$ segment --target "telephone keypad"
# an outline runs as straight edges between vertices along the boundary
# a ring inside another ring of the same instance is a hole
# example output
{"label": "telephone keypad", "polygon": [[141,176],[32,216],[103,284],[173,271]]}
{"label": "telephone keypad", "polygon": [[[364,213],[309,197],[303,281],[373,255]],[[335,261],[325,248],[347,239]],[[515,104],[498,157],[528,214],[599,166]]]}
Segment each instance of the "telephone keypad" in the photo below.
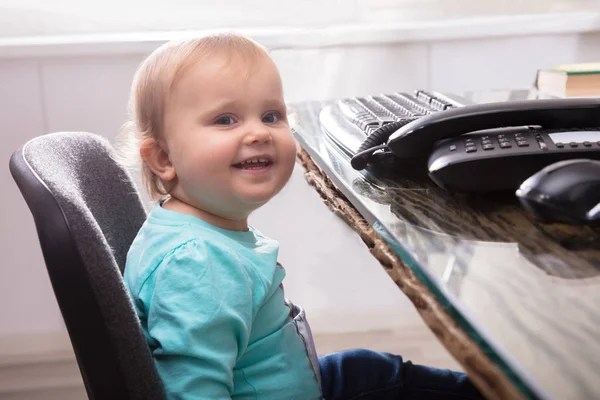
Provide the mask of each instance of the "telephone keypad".
{"label": "telephone keypad", "polygon": [[[464,146],[467,153],[472,153],[476,152],[480,145],[484,151],[491,151],[497,148],[501,150],[510,149],[516,146],[520,148],[526,148],[532,145],[533,138],[541,151],[549,151],[548,145],[541,134],[537,132],[520,132],[512,134],[485,135],[478,137],[470,137],[463,139]],[[590,142],[576,143],[566,143],[567,146],[575,147],[580,146],[591,147],[595,144]],[[558,148],[564,148],[566,144],[558,142],[553,144]],[[450,151],[454,151],[455,144],[450,144]],[[600,141],[596,143],[600,146]]]}
{"label": "telephone keypad", "polygon": [[512,147],[512,144],[511,144],[509,139],[503,134],[499,134],[501,135],[498,135],[498,143],[499,141],[500,148],[508,148]]}
{"label": "telephone keypad", "polygon": [[518,132],[519,133],[515,133],[514,136],[516,143],[518,147],[528,147],[529,145],[529,144],[526,139],[523,135],[522,133]]}
{"label": "telephone keypad", "polygon": [[[527,138],[535,138],[537,143],[541,150],[548,150],[548,147],[543,138],[537,133],[532,135],[527,133],[517,133],[509,135],[503,134],[491,136],[487,135],[476,138],[467,138],[463,141],[466,153],[473,153],[477,151],[479,144],[484,151],[490,151],[499,147],[499,149],[510,149],[515,145],[522,148],[529,147],[531,144]],[[454,151],[453,143],[450,147],[450,151]]]}
{"label": "telephone keypad", "polygon": [[493,145],[491,140],[489,136],[482,136],[481,138],[481,142],[483,150],[485,150],[485,151],[494,149],[494,145]]}

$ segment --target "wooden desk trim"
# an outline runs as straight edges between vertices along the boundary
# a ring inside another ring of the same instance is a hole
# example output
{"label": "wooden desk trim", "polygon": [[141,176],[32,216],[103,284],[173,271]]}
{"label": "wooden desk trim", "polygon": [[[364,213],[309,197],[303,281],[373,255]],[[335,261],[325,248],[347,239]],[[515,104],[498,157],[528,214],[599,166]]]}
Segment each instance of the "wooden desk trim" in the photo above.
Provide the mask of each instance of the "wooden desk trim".
{"label": "wooden desk trim", "polygon": [[437,300],[434,295],[414,274],[395,253],[323,172],[312,160],[308,153],[298,146],[297,159],[304,169],[304,174],[308,183],[316,189],[323,201],[333,212],[344,220],[351,228],[357,232],[370,251],[401,290],[406,294],[428,326],[444,346],[465,369],[472,381],[488,399],[525,399],[524,395],[518,390],[497,365],[493,363],[481,349],[453,319]]}

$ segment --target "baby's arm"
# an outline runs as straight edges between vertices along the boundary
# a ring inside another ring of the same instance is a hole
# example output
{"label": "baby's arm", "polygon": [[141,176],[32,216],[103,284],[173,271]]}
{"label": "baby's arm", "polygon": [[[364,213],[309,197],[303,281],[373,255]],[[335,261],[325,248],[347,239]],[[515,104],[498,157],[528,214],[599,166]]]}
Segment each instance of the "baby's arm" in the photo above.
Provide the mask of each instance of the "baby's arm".
{"label": "baby's arm", "polygon": [[252,313],[252,282],[244,267],[233,260],[233,254],[229,255],[207,250],[204,244],[191,240],[166,257],[157,270],[150,304],[148,312],[148,331],[157,344],[153,354],[157,368],[170,398],[185,399],[229,399],[233,390],[233,369],[239,356],[246,348],[250,332]]}

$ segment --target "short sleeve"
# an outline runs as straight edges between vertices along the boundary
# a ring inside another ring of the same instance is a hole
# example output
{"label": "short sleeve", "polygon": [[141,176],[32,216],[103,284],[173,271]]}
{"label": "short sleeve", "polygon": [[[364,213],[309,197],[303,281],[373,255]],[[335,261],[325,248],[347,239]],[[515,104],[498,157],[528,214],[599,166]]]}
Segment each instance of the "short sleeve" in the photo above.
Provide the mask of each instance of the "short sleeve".
{"label": "short sleeve", "polygon": [[233,369],[238,359],[245,350],[250,334],[253,308],[252,304],[253,282],[251,277],[235,255],[224,249],[212,248],[209,244],[198,241],[190,241],[179,247],[164,259],[155,272],[152,292],[148,306],[148,331],[154,343],[153,354],[157,368],[169,397],[179,399],[228,399],[233,391]]}

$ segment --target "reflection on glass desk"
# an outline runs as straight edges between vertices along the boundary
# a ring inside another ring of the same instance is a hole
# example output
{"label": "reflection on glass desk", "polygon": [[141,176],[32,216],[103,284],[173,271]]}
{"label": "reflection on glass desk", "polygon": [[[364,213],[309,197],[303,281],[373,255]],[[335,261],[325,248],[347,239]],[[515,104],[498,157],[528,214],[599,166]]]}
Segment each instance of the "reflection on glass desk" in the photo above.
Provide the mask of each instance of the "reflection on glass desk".
{"label": "reflection on glass desk", "polygon": [[[404,262],[430,289],[514,383],[528,398],[571,399],[600,398],[600,382],[597,378],[600,364],[600,228],[545,224],[533,220],[520,206],[513,194],[480,194],[476,196],[455,196],[437,187],[423,171],[406,169],[402,174],[386,174],[385,170],[354,170],[350,165],[350,156],[323,131],[319,119],[320,112],[329,102],[307,102],[290,106],[290,113],[294,134],[302,147],[359,212],[379,233]],[[463,97],[478,102],[533,98],[538,95],[532,90],[460,93]]]}

